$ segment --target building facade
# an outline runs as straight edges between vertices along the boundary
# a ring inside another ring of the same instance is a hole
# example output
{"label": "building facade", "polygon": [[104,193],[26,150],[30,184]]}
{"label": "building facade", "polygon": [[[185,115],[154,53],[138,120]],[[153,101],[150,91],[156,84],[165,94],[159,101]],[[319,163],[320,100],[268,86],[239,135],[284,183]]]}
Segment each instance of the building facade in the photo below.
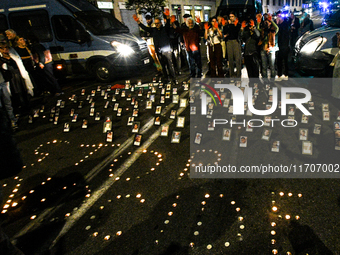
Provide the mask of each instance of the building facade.
{"label": "building facade", "polygon": [[[193,1],[187,0],[182,1],[180,0],[168,0],[166,4],[166,8],[170,9],[170,15],[175,15],[180,23],[183,23],[183,14],[189,14],[193,17],[199,16],[202,21],[208,21],[210,17],[215,16],[217,8],[216,5],[216,0],[197,0]],[[118,1],[108,0],[87,0],[95,5],[104,11],[112,13],[116,18],[129,27],[130,31],[134,34],[138,34],[139,30],[138,25],[134,21],[131,16],[136,13],[135,10],[127,10],[125,6],[125,0]]]}
{"label": "building facade", "polygon": [[264,14],[265,13],[274,13],[280,10],[284,10],[283,9],[287,10],[291,12],[296,11],[298,11],[302,9],[302,0],[262,0],[262,5]]}

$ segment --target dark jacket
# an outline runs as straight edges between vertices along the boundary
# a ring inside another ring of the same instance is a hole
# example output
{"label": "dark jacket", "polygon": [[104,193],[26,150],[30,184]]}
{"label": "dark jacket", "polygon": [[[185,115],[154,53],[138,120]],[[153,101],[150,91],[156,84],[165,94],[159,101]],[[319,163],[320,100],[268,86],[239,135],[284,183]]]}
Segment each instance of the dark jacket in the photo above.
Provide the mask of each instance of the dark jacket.
{"label": "dark jacket", "polygon": [[278,34],[278,44],[279,50],[285,50],[289,48],[289,37],[290,25],[289,21],[285,19],[281,24],[278,24],[279,29]]}
{"label": "dark jacket", "polygon": [[156,52],[158,53],[167,52],[171,51],[170,40],[169,32],[170,30],[170,24],[168,20],[165,25],[165,26],[162,25],[159,29],[155,27],[146,27],[144,24],[140,23],[139,24],[140,27],[144,30],[150,33],[154,40],[154,44]]}
{"label": "dark jacket", "polygon": [[201,30],[200,25],[199,27],[196,23],[195,26],[191,29],[190,30],[187,26],[185,27],[176,27],[175,31],[182,35],[183,35],[183,37],[186,49],[188,52],[193,51],[199,50],[200,48],[200,43],[201,37],[200,39]]}
{"label": "dark jacket", "polygon": [[294,22],[292,18],[289,18],[289,22],[291,27],[291,34],[294,36],[298,36],[299,29],[300,27],[300,23],[299,18],[295,17],[294,20]]}
{"label": "dark jacket", "polygon": [[241,26],[239,23],[235,26],[234,24],[229,24],[223,27],[223,35],[227,35],[226,36],[224,39],[225,41],[232,40],[237,40],[239,39],[239,35]]}
{"label": "dark jacket", "polygon": [[314,29],[313,21],[310,19],[306,17],[303,21],[301,25],[302,25],[301,32],[301,34],[303,34],[308,31],[313,31]]}
{"label": "dark jacket", "polygon": [[260,33],[255,26],[253,33],[250,29],[248,25],[243,31],[242,29],[240,33],[242,41],[245,42],[245,46],[244,53],[246,55],[251,55],[258,52],[258,43],[260,35]]}

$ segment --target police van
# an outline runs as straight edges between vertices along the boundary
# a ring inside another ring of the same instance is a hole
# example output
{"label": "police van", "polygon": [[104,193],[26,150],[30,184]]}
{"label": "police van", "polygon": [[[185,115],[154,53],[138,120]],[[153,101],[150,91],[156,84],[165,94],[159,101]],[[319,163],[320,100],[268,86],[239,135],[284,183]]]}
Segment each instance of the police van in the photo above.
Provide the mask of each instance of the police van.
{"label": "police van", "polygon": [[110,14],[100,10],[85,0],[0,0],[0,30],[4,31],[9,28],[13,29],[19,34],[25,36],[33,35],[39,39],[39,42],[51,51],[55,65],[56,75],[61,74],[66,75],[84,73],[88,73],[96,76],[99,81],[108,82],[114,78],[131,73],[134,73],[150,66],[151,64],[147,45],[145,41],[129,33],[129,29]]}

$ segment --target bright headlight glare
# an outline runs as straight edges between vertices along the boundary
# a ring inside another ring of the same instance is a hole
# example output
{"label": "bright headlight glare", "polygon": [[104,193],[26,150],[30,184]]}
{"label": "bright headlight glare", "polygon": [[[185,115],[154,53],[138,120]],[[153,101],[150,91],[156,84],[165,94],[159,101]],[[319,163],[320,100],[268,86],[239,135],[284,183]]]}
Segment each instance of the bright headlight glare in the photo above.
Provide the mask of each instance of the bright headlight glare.
{"label": "bright headlight glare", "polygon": [[312,54],[317,51],[326,43],[327,39],[323,37],[320,36],[320,37],[315,38],[306,43],[301,49],[301,52],[304,53],[308,54]]}
{"label": "bright headlight glare", "polygon": [[130,46],[129,46],[116,41],[112,41],[111,43],[112,47],[116,48],[117,51],[120,55],[127,56],[135,52],[134,51]]}

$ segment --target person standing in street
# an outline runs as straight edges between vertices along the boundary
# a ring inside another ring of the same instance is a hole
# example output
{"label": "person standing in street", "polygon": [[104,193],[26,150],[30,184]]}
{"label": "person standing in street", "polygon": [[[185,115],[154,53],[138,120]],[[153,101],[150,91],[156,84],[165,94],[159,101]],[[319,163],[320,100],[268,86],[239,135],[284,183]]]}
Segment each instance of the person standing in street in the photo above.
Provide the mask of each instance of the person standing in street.
{"label": "person standing in street", "polygon": [[[227,52],[229,64],[229,73],[231,78],[240,78],[241,76],[242,59],[241,52],[241,46],[239,40],[239,35],[241,26],[238,21],[237,17],[233,11],[231,11],[229,15],[230,21],[230,23],[224,27],[223,32],[223,33],[225,37]],[[235,74],[234,67],[234,60],[236,64],[236,72]]]}
{"label": "person standing in street", "polygon": [[43,91],[40,89],[43,87],[40,83],[39,78],[36,74],[36,70],[35,65],[31,51],[28,46],[28,44],[26,40],[23,36],[19,35],[15,38],[15,42],[16,46],[14,48],[21,58],[26,70],[28,73],[34,86],[34,94],[40,95]]}
{"label": "person standing in street", "polygon": [[241,27],[241,38],[245,44],[244,55],[244,59],[249,79],[250,78],[259,78],[259,62],[258,51],[257,46],[260,35],[260,33],[255,26],[254,20],[250,20],[249,24],[247,26],[245,21],[242,22]]}
{"label": "person standing in street", "polygon": [[222,32],[219,28],[217,18],[213,16],[210,20],[210,25],[206,22],[204,26],[205,30],[204,39],[206,39],[208,44],[208,48],[210,63],[210,76],[213,77],[224,77],[222,65],[222,60],[223,54],[222,49],[221,42],[223,38]]}
{"label": "person standing in street", "polygon": [[190,17],[186,19],[187,26],[186,27],[177,27],[175,22],[171,19],[172,26],[174,27],[175,31],[182,35],[183,35],[183,37],[187,53],[189,57],[189,61],[190,77],[193,78],[198,77],[196,78],[201,78],[202,76],[202,67],[200,47],[200,35],[202,30],[201,29],[199,25],[195,24],[195,21]]}
{"label": "person standing in street", "polygon": [[[154,44],[153,39],[153,38],[149,32],[145,31],[141,31],[141,37],[146,40],[148,46],[149,52],[154,61],[157,70],[160,74],[162,71],[162,67],[156,53]],[[150,27],[155,27],[155,25],[153,23],[153,19],[151,15],[149,14],[148,13],[145,17],[147,25],[145,26]]]}
{"label": "person standing in street", "polygon": [[15,116],[13,110],[10,91],[9,82],[11,80],[12,76],[11,72],[8,70],[6,64],[0,61],[0,107],[1,111],[6,110],[9,120],[10,118],[12,128],[15,129],[17,128],[17,123],[18,119]]}
{"label": "person standing in street", "polygon": [[279,29],[278,27],[272,19],[272,16],[269,14],[263,14],[264,20],[262,23],[257,22],[257,28],[261,34],[259,44],[261,48],[262,73],[262,78],[268,79],[268,65],[270,69],[270,79],[274,81],[275,75],[275,53],[276,55],[275,35],[278,33]]}
{"label": "person standing in street", "polygon": [[[175,69],[176,74],[181,74],[181,70],[182,62],[181,64],[180,45],[180,37],[181,35],[170,25],[170,32],[169,30],[170,43],[173,55],[173,61]],[[179,23],[176,21],[176,17],[175,15],[171,15],[170,19],[174,19],[175,20],[174,23],[177,23],[176,26],[179,27]]]}
{"label": "person standing in street", "polygon": [[292,51],[294,51],[295,45],[297,39],[299,34],[300,24],[299,18],[295,17],[294,13],[291,13],[290,16],[289,21],[291,30],[290,31],[290,46]]}
{"label": "person standing in street", "polygon": [[279,47],[277,58],[277,76],[274,81],[277,81],[288,80],[288,65],[289,45],[289,37],[290,25],[289,21],[281,17],[281,13],[279,11],[276,21],[279,28],[278,35],[278,49]]}
{"label": "person standing in street", "polygon": [[160,18],[155,18],[154,21],[155,27],[148,27],[141,23],[140,19],[136,15],[132,15],[134,19],[142,29],[150,33],[153,38],[156,52],[162,66],[162,70],[165,81],[169,79],[175,82],[176,76],[173,61],[172,55],[172,51],[170,43],[170,39],[169,34],[170,30],[169,9],[164,14],[166,18],[165,26],[162,25]]}
{"label": "person standing in street", "polygon": [[312,31],[314,30],[314,26],[313,22],[310,18],[310,16],[311,15],[307,14],[305,19],[302,21],[301,26],[301,35],[305,34],[308,31]]}
{"label": "person standing in street", "polygon": [[18,113],[25,113],[29,111],[29,105],[30,97],[34,97],[33,88],[34,88],[28,73],[25,68],[20,57],[14,49],[10,47],[6,39],[0,36],[0,59],[2,68],[10,71],[11,75],[9,82],[10,91],[12,98],[12,105]]}
{"label": "person standing in street", "polygon": [[[13,138],[12,132],[9,120],[2,106],[0,100],[0,163],[1,167],[0,174],[0,180],[6,179],[13,176],[17,175],[21,171],[23,167],[23,162],[19,151]],[[12,244],[9,238],[3,231],[0,226],[0,255],[22,255],[25,254]],[[0,206],[3,207],[3,196],[2,189],[3,185],[0,185]],[[3,90],[2,89],[3,82],[1,81],[5,80],[0,71],[0,94]]]}
{"label": "person standing in street", "polygon": [[336,33],[337,41],[337,45],[339,49],[338,53],[335,56],[331,64],[329,65],[334,66],[333,72],[332,85],[332,92],[331,96],[336,99],[339,99],[339,103],[340,101],[340,33]]}
{"label": "person standing in street", "polygon": [[53,95],[58,96],[59,96],[63,93],[57,80],[54,75],[53,70],[53,61],[52,56],[50,52],[51,51],[47,49],[41,44],[40,44],[37,38],[32,36],[30,39],[30,41],[32,49],[32,53],[34,61],[36,65],[36,69],[38,73],[39,73],[46,85],[46,90],[50,91]]}
{"label": "person standing in street", "polygon": [[[179,38],[180,45],[181,50],[181,54],[182,58],[184,61],[181,62],[181,68],[183,68],[187,63],[189,66],[189,55],[187,53],[185,45],[183,36],[181,35]],[[183,23],[179,26],[182,28],[187,28],[186,22],[187,18],[192,18],[192,15],[190,14],[184,14],[183,17]]]}

